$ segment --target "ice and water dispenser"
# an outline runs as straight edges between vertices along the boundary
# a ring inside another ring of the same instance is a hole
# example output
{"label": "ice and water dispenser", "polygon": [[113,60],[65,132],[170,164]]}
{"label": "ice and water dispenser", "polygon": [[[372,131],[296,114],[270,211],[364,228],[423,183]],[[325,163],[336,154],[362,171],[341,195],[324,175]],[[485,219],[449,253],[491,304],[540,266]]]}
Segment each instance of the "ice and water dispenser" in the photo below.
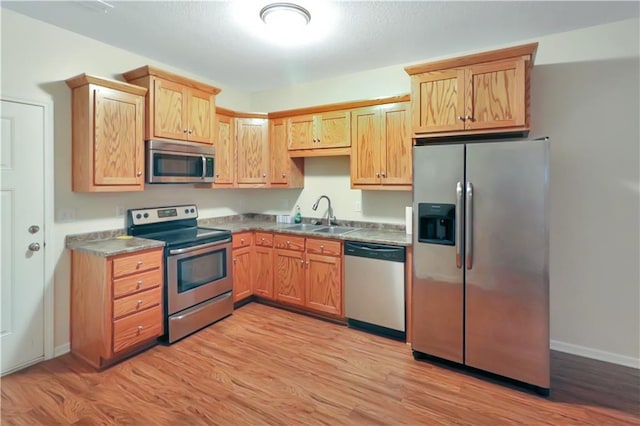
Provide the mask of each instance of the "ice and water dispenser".
{"label": "ice and water dispenser", "polygon": [[455,245],[455,233],[456,225],[455,221],[456,217],[454,204],[446,204],[418,203],[418,241],[422,243],[445,245]]}

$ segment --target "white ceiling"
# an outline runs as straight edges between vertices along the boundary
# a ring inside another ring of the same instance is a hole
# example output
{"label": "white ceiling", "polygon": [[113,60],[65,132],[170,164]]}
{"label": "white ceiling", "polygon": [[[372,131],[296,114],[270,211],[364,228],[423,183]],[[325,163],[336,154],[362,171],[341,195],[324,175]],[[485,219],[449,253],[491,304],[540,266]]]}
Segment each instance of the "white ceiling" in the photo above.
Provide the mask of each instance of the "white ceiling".
{"label": "white ceiling", "polygon": [[312,17],[307,29],[306,44],[284,47],[265,38],[263,25],[258,16],[259,9],[274,1],[264,0],[211,1],[205,2],[165,1],[106,1],[114,7],[107,13],[99,12],[100,3],[95,0],[68,2],[2,1],[1,6],[92,38],[189,71],[228,86],[251,92],[271,89],[390,65],[421,62],[429,58],[473,50],[479,50],[545,35],[639,16],[640,4],[634,1],[624,2],[547,2],[537,1],[499,2],[383,1],[338,1],[302,0],[295,2],[310,10]]}

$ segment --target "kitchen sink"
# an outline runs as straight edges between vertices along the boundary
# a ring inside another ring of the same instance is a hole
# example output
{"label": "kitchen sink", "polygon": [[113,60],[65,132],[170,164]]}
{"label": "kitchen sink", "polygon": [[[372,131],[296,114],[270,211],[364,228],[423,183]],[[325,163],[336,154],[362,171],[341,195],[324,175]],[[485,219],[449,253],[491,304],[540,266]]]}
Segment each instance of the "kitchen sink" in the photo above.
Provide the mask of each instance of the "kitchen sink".
{"label": "kitchen sink", "polygon": [[343,226],[329,226],[327,227],[323,227],[319,229],[315,229],[314,232],[331,234],[338,235],[342,235],[358,230],[359,228]]}
{"label": "kitchen sink", "polygon": [[297,224],[290,226],[286,227],[287,230],[300,231],[316,231],[319,229],[327,227],[322,225],[301,224]]}

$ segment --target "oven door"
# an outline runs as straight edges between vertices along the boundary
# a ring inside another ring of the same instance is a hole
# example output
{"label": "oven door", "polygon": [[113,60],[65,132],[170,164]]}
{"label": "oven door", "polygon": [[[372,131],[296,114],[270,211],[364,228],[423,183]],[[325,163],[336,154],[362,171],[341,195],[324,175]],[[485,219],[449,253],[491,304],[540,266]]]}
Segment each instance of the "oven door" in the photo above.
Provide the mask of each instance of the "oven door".
{"label": "oven door", "polygon": [[231,238],[220,241],[213,242],[185,248],[169,249],[167,256],[167,297],[168,315],[171,315],[224,293],[231,291],[233,286],[231,256]]}

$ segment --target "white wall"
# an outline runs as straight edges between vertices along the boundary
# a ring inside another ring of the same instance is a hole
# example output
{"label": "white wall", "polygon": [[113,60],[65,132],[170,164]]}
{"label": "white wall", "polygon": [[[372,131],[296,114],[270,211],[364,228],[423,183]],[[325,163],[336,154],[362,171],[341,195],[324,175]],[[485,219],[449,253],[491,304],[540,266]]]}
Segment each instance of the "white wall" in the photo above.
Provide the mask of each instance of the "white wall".
{"label": "white wall", "polygon": [[[639,207],[640,189],[638,174],[639,147],[638,112],[638,19],[536,39],[540,44],[533,74],[532,117],[534,133],[552,136],[551,183],[551,306],[552,339],[571,345],[564,348],[628,363],[638,362],[640,351]],[[121,72],[149,63],[223,88],[217,104],[236,110],[267,111],[409,93],[409,79],[400,65],[267,92],[248,94],[186,72],[31,19],[2,8],[2,95],[53,102],[55,117],[55,208],[74,208],[78,219],[69,223],[56,222],[53,248],[57,263],[55,280],[56,308],[55,345],[68,343],[69,258],[63,247],[65,234],[123,227],[123,218],[116,218],[114,206],[135,207],[181,202],[197,202],[203,217],[245,212],[290,213],[298,203],[304,216],[318,217],[327,210],[324,202],[317,213],[310,208],[319,194],[331,196],[337,218],[404,223],[404,205],[411,205],[411,193],[350,190],[349,184],[348,157],[305,159],[305,188],[301,190],[198,190],[182,186],[150,187],[141,194],[77,194],[70,192],[70,92],[63,80],[82,72],[118,79]],[[362,212],[355,212],[356,201],[361,200]]]}

